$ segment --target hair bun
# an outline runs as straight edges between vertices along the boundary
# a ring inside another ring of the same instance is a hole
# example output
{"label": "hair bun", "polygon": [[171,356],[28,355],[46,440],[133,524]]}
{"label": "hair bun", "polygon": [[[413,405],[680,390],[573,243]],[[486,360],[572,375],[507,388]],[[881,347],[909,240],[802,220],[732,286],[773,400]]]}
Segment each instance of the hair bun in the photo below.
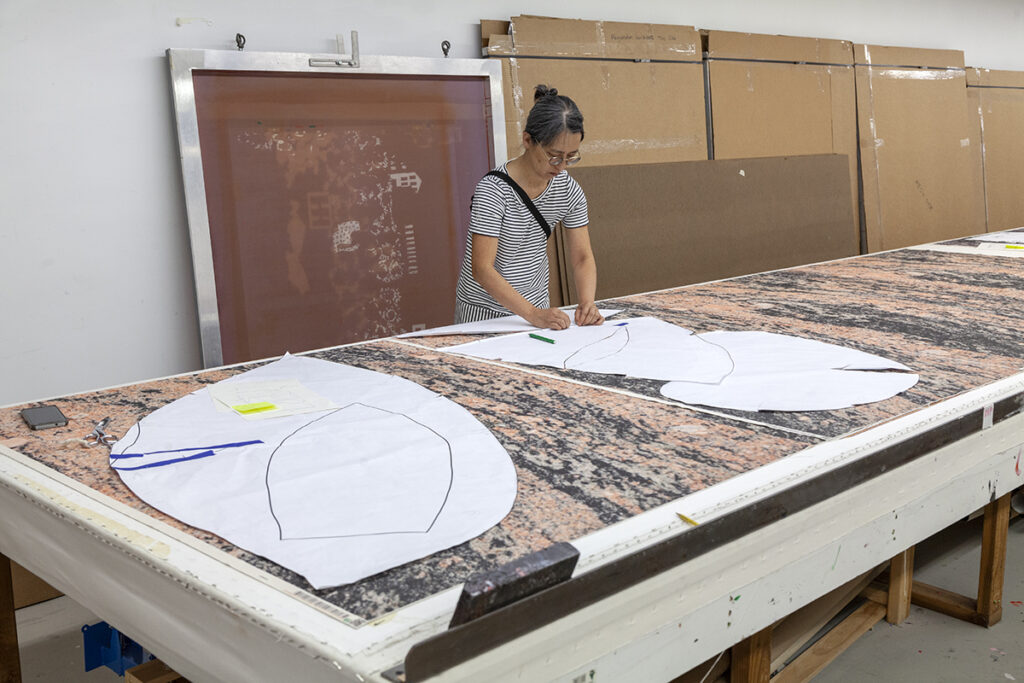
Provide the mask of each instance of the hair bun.
{"label": "hair bun", "polygon": [[558,95],[557,89],[543,84],[538,84],[535,89],[535,101],[539,100],[544,97],[554,97]]}

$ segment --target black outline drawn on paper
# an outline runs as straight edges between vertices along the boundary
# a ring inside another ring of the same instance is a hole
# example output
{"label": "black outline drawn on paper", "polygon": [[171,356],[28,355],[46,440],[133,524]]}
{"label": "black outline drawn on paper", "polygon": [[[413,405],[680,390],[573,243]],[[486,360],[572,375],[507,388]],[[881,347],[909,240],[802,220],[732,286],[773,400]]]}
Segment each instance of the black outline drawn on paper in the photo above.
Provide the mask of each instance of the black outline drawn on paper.
{"label": "black outline drawn on paper", "polygon": [[[848,372],[890,373],[916,374],[912,369],[894,368],[851,368],[848,364],[841,367],[832,367],[820,368],[824,370],[832,370]],[[704,342],[722,349],[728,356],[733,368],[717,382],[700,382],[692,381],[687,383],[698,384],[710,384],[719,385],[736,371],[736,363],[729,350],[724,346],[706,339],[702,336],[708,332],[694,335]],[[773,337],[798,339],[825,346],[832,346],[849,351],[859,351],[856,349],[850,349],[837,344],[795,335],[789,335],[771,332],[761,332]],[[888,361],[891,360],[877,354],[860,351],[866,355]],[[727,335],[743,334],[743,331],[722,331]]]}
{"label": "black outline drawn on paper", "polygon": [[625,330],[626,334],[626,338],[621,347],[599,358],[591,359],[585,362],[594,362],[603,360],[619,353],[628,346],[630,339],[628,325],[617,325],[618,329],[614,330],[610,335],[588,343],[580,347],[566,358],[563,362],[562,369],[579,369],[577,368],[569,368],[568,363],[573,357],[589,347],[597,345],[614,337],[620,331]]}
{"label": "black outline drawn on paper", "polygon": [[141,435],[141,421],[135,424],[129,431],[134,428],[136,431],[135,437],[130,444],[128,444],[120,451],[123,453],[131,448],[138,442]]}
{"label": "black outline drawn on paper", "polygon": [[[405,414],[360,402],[354,402],[323,414],[297,428],[283,438],[274,448],[267,460],[264,482],[270,514],[278,528],[278,537],[280,541],[301,540],[321,540],[325,539],[407,534],[426,534],[430,532],[446,506],[454,483],[454,462],[452,444],[447,438],[431,427]],[[300,537],[285,537],[281,523],[274,510],[269,479],[270,466],[276,453],[290,437],[309,426],[355,405],[402,417],[432,433],[444,442],[448,454],[449,480],[441,505],[425,530],[380,532]],[[117,460],[141,439],[141,421],[132,427],[136,432],[133,440],[117,454],[111,453],[111,460]],[[198,458],[180,458],[149,464],[145,468],[153,468],[172,465],[197,459]],[[194,450],[211,451],[201,457],[208,457],[220,454],[224,447],[208,446],[182,450]],[[135,471],[144,468],[138,467],[118,468],[111,463],[111,468],[117,471]]]}
{"label": "black outline drawn on paper", "polygon": [[[295,429],[281,440],[274,449],[267,461],[266,470],[264,480],[269,510],[278,528],[278,539],[282,541],[305,540],[315,540],[408,534],[425,534],[429,533],[445,508],[454,483],[454,472],[452,446],[450,441],[434,429],[405,414],[358,402],[353,402],[344,406],[331,411]],[[449,482],[442,502],[437,512],[425,530],[407,531],[373,532],[367,533],[296,537],[285,537],[281,523],[274,509],[269,478],[271,464],[277,452],[288,439],[307,427],[355,405],[361,406],[404,418],[429,431],[442,440],[447,448],[449,467]]]}
{"label": "black outline drawn on paper", "polygon": [[[703,338],[702,334],[694,334],[693,336],[703,342],[721,349],[729,359],[731,366],[730,370],[716,381],[712,382],[689,381],[689,383],[698,384],[720,385],[730,376],[736,371],[736,363],[731,353],[726,347]],[[678,380],[669,380],[672,381],[680,381]]]}
{"label": "black outline drawn on paper", "polygon": [[[628,323],[617,325],[618,329],[607,336],[584,345],[568,356],[562,364],[562,369],[575,370],[587,372],[596,372],[585,368],[568,368],[568,363],[573,357],[589,347],[599,344],[612,338],[621,330],[625,330],[626,338],[621,347],[601,357],[590,359],[586,362],[597,362],[618,354],[625,350],[631,340]],[[707,344],[721,349],[727,357],[731,365],[730,370],[717,380],[712,382],[693,380],[662,380],[668,382],[678,381],[698,384],[721,385],[736,369],[736,363],[728,349],[721,345],[705,339],[700,334],[690,334],[695,338]]]}
{"label": "black outline drawn on paper", "polygon": [[[822,367],[814,372],[846,372],[853,373],[918,375],[914,370],[901,368],[851,368],[849,363],[842,367]],[[685,405],[699,405],[750,412],[759,412],[759,410],[789,412],[806,412],[824,410],[837,410],[837,408],[820,408],[794,410],[769,408],[753,410],[715,403],[695,401],[688,401],[662,393],[667,398]],[[678,380],[667,381],[665,386],[672,384],[690,384],[719,386],[736,371],[736,363],[728,349],[724,346],[703,338],[700,333],[695,336],[707,343],[720,348],[728,355],[733,367],[726,375],[716,382],[705,382]],[[797,339],[825,346],[833,346],[846,350],[854,350],[840,345],[809,338],[772,332],[762,332],[773,337]],[[906,389],[881,399],[875,399],[861,403],[852,403],[840,409],[871,403],[891,398],[912,388],[913,384]],[[890,360],[882,356],[861,351],[866,355],[885,360]],[[740,331],[722,331],[727,335],[744,334]],[[792,376],[803,374],[800,370]]]}

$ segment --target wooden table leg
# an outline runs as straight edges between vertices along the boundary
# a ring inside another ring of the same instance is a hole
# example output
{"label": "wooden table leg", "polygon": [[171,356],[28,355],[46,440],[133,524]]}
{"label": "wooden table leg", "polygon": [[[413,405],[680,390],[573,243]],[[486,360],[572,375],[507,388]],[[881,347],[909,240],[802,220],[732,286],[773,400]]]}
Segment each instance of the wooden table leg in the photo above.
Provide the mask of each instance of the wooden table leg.
{"label": "wooden table leg", "polygon": [[733,646],[731,652],[730,678],[732,683],[768,683],[771,672],[771,638],[772,628],[768,627]]}
{"label": "wooden table leg", "polygon": [[884,618],[886,614],[886,606],[868,599],[852,613],[790,663],[771,679],[771,683],[808,683],[832,661],[853,644],[856,640]]}
{"label": "wooden table leg", "polygon": [[901,624],[909,614],[913,584],[913,568],[915,547],[911,545],[909,549],[891,559],[886,619],[889,624]]}
{"label": "wooden table leg", "polygon": [[977,609],[983,620],[985,626],[993,626],[1001,620],[1002,612],[1001,602],[1004,580],[1011,495],[1007,494],[986,506],[984,515]]}
{"label": "wooden table leg", "polygon": [[1010,493],[984,507],[983,534],[977,599],[919,582],[913,584],[912,602],[917,605],[983,626],[989,627],[999,622],[1002,615],[1001,603],[1004,580],[1010,505]]}
{"label": "wooden table leg", "polygon": [[21,672],[14,602],[12,577],[10,560],[0,553],[0,683],[21,683]]}

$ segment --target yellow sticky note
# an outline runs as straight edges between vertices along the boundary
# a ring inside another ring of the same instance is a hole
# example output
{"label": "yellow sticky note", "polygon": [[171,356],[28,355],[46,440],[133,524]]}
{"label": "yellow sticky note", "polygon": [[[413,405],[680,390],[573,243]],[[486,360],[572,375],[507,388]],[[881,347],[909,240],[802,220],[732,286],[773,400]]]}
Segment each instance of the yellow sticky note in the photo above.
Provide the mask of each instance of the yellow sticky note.
{"label": "yellow sticky note", "polygon": [[256,403],[251,403],[232,406],[232,409],[243,414],[249,414],[268,411],[276,409],[277,406],[268,402],[254,402]]}

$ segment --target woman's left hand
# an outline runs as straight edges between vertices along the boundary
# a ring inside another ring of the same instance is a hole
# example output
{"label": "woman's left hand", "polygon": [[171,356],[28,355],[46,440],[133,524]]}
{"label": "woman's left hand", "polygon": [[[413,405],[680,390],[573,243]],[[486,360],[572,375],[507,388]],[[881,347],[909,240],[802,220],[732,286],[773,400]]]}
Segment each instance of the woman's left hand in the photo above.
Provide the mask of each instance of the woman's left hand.
{"label": "woman's left hand", "polygon": [[581,326],[592,325],[599,325],[603,323],[604,319],[599,310],[594,302],[580,303],[575,310],[575,320],[576,324]]}

